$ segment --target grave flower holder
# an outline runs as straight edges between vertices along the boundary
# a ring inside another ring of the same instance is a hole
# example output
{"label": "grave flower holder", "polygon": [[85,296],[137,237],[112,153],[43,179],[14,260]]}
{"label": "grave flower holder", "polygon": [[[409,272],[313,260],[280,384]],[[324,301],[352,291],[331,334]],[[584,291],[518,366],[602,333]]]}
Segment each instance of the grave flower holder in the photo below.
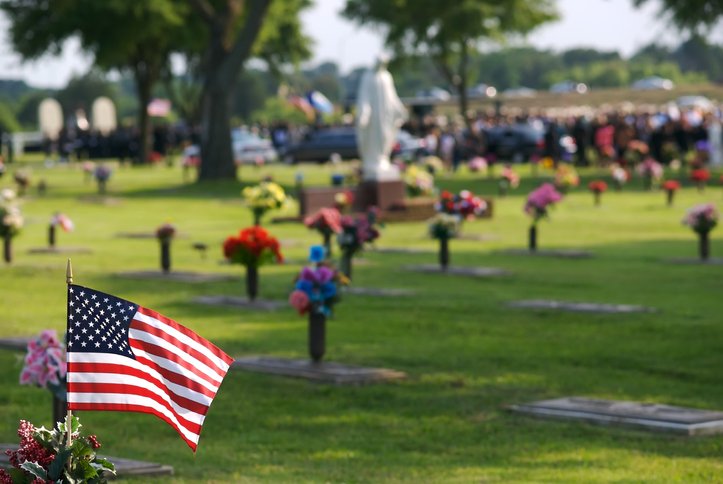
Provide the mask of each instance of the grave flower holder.
{"label": "grave flower holder", "polygon": [[3,240],[3,256],[6,263],[12,263],[12,237],[9,233],[2,236]]}
{"label": "grave flower holder", "polygon": [[320,363],[322,360],[325,353],[326,331],[326,315],[320,312],[311,310],[308,315],[308,349],[311,360],[315,363]]}
{"label": "grave flower holder", "polygon": [[258,267],[253,265],[246,266],[246,289],[247,295],[250,301],[255,301],[258,294]]}
{"label": "grave flower holder", "polygon": [[459,232],[461,223],[461,217],[457,215],[453,215],[446,213],[439,213],[429,222],[429,234],[432,238],[437,239],[439,244],[438,249],[438,259],[442,272],[448,269],[450,261],[449,246],[449,240],[457,236]]}
{"label": "grave flower holder", "polygon": [[528,233],[528,247],[530,252],[535,252],[537,249],[537,226],[538,225],[534,224],[530,226]]}
{"label": "grave flower holder", "polygon": [[449,237],[439,237],[439,250],[438,255],[441,271],[447,271],[449,264],[450,260],[449,249]]}
{"label": "grave flower holder", "polygon": [[56,228],[55,224],[51,222],[49,225],[48,230],[48,244],[50,248],[55,248],[56,242]]}
{"label": "grave flower holder", "polygon": [[169,273],[171,269],[171,243],[176,231],[175,227],[169,223],[166,223],[157,228],[156,232],[156,236],[159,241],[160,247],[160,263],[162,272]]}
{"label": "grave flower holder", "polygon": [[710,230],[706,231],[698,231],[699,245],[699,256],[702,261],[707,261],[710,256],[710,243],[709,236]]}

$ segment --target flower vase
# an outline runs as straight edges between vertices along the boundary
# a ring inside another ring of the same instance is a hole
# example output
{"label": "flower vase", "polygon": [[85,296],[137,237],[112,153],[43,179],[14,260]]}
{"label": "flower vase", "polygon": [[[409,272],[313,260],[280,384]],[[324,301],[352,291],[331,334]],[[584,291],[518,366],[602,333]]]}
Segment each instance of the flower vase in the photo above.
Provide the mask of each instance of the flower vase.
{"label": "flower vase", "polygon": [[667,190],[666,194],[667,198],[667,206],[671,207],[672,206],[674,201],[675,191],[673,190]]}
{"label": "flower vase", "polygon": [[500,197],[504,197],[507,195],[508,187],[508,183],[504,181],[500,181],[498,185],[498,194]]}
{"label": "flower vase", "polygon": [[250,265],[246,269],[246,286],[247,294],[249,301],[253,301],[256,299],[258,292],[258,267]]}
{"label": "flower vase", "polygon": [[332,254],[332,248],[331,239],[332,233],[327,231],[326,230],[323,234],[323,245],[325,249],[325,255],[327,259],[331,258]]}
{"label": "flower vase", "polygon": [[644,190],[648,191],[652,191],[653,179],[651,175],[644,175],[643,178],[643,186]]}
{"label": "flower vase", "polygon": [[601,192],[597,191],[596,191],[594,193],[593,191],[594,197],[594,205],[596,206],[600,206],[601,202]]}
{"label": "flower vase", "polygon": [[259,227],[257,226],[261,226],[261,220],[262,212],[258,211],[254,211],[253,214],[254,226]]}
{"label": "flower vase", "polygon": [[52,393],[52,406],[53,424],[53,428],[59,421],[64,423],[67,413],[67,402],[65,399],[61,399],[54,393]]}
{"label": "flower vase", "polygon": [[534,253],[537,249],[537,229],[536,225],[532,225],[529,229],[528,239],[528,243],[529,251]]}
{"label": "flower vase", "polygon": [[97,182],[98,184],[98,192],[100,195],[104,195],[106,192],[106,180],[100,179],[99,178]]}
{"label": "flower vase", "polygon": [[340,262],[340,270],[347,278],[352,279],[352,261],[353,255],[352,251],[346,250],[342,250],[342,256]]}
{"label": "flower vase", "polygon": [[160,262],[162,271],[166,274],[170,272],[171,266],[170,246],[171,244],[170,240],[166,239],[161,239],[160,244],[161,253],[160,254],[161,258]]}
{"label": "flower vase", "polygon": [[616,179],[615,181],[614,179],[614,187],[617,192],[618,192],[622,191],[623,183],[620,181]]}
{"label": "flower vase", "polygon": [[48,230],[48,244],[51,249],[55,248],[56,242],[56,229],[55,224],[50,223]]}
{"label": "flower vase", "polygon": [[710,252],[709,231],[698,231],[699,239],[699,255],[701,260],[706,262],[709,258]]}
{"label": "flower vase", "polygon": [[312,310],[309,314],[308,339],[309,353],[311,358],[314,363],[320,363],[325,353],[325,331],[326,315]]}
{"label": "flower vase", "polygon": [[447,271],[449,264],[449,237],[439,237],[439,260],[440,266],[442,271]]}
{"label": "flower vase", "polygon": [[8,263],[12,262],[12,243],[11,245],[12,238],[9,233],[3,236],[3,246],[4,262]]}
{"label": "flower vase", "polygon": [[705,182],[699,181],[695,184],[697,185],[697,189],[699,193],[703,193],[705,188]]}

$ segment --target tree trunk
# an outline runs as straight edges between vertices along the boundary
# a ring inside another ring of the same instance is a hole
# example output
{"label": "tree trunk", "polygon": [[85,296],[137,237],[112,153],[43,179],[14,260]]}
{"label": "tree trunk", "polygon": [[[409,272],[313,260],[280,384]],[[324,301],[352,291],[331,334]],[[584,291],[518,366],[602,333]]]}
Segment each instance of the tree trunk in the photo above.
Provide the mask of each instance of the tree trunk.
{"label": "tree trunk", "polygon": [[147,107],[150,102],[153,85],[155,81],[151,75],[147,71],[148,66],[136,67],[134,72],[139,105],[138,119],[139,133],[139,145],[138,158],[137,162],[142,164],[147,162],[151,148],[151,131],[150,118],[148,114]]}
{"label": "tree trunk", "polygon": [[230,123],[230,115],[229,110],[233,79],[226,83],[209,78],[204,86],[204,93],[202,97],[201,151],[201,162],[199,180],[236,179],[236,168],[234,163],[231,144]]}

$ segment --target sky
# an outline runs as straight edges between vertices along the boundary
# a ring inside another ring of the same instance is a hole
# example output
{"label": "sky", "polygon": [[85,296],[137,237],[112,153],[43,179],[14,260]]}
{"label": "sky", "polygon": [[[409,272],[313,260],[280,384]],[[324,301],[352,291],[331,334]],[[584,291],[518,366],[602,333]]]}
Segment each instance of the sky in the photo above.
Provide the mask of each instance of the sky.
{"label": "sky", "polygon": [[[658,17],[657,2],[650,2],[640,9],[633,9],[631,0],[558,0],[557,4],[561,17],[560,21],[542,27],[530,34],[524,41],[530,45],[559,51],[574,47],[593,47],[600,50],[618,50],[624,57],[654,40],[672,45],[680,41],[682,35],[664,19]],[[383,50],[382,33],[366,27],[361,28],[340,17],[339,13],[346,0],[314,0],[314,6],[302,15],[304,30],[314,40],[312,65],[324,61],[333,61],[340,65],[342,72],[346,73],[356,67],[373,65],[374,60]],[[62,88],[72,76],[84,73],[93,61],[81,52],[77,40],[71,40],[67,42],[60,57],[44,57],[36,61],[22,63],[19,57],[14,54],[5,36],[8,26],[8,20],[0,16],[0,79],[23,79],[35,87]]]}

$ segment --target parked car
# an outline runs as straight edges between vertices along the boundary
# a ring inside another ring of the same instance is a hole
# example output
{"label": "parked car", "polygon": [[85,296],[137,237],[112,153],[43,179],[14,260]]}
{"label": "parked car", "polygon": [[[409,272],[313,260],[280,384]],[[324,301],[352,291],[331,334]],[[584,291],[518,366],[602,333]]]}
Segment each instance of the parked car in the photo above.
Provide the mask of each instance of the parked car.
{"label": "parked car", "polygon": [[491,98],[497,96],[497,90],[495,87],[484,84],[478,84],[478,85],[468,88],[466,92],[469,97],[476,98],[484,98],[486,97]]}
{"label": "parked car", "polygon": [[348,159],[359,158],[356,138],[356,134],[354,128],[339,128],[321,129],[307,133],[302,140],[291,145],[286,151],[283,156],[284,163],[292,164],[302,161],[313,161],[324,162],[329,160],[333,154],[338,154],[343,159]]}
{"label": "parked car", "polygon": [[425,98],[429,99],[445,101],[451,99],[451,94],[447,91],[441,88],[437,87],[433,87],[429,89],[420,90],[416,92],[416,96],[420,98]]}
{"label": "parked car", "polygon": [[555,93],[575,93],[584,94],[588,91],[588,87],[586,84],[572,81],[563,81],[550,86],[550,92]]}
{"label": "parked car", "polygon": [[502,95],[508,98],[528,98],[533,97],[537,94],[536,90],[527,87],[521,86],[520,87],[510,88],[503,91]]}
{"label": "parked car", "polygon": [[277,154],[270,140],[262,138],[253,133],[243,129],[235,129],[231,131],[232,143],[232,147],[236,163],[241,164],[246,164],[257,163],[261,161],[265,163],[271,162],[277,159]]}
{"label": "parked car", "polygon": [[658,76],[651,76],[635,81],[630,87],[635,90],[671,90],[674,88],[674,84],[672,80],[663,78]]}
{"label": "parked car", "polygon": [[544,150],[544,131],[528,124],[521,124],[494,127],[486,130],[487,142],[487,152],[495,155],[499,160],[507,160],[516,163],[528,161],[533,155],[537,156],[541,156]]}

